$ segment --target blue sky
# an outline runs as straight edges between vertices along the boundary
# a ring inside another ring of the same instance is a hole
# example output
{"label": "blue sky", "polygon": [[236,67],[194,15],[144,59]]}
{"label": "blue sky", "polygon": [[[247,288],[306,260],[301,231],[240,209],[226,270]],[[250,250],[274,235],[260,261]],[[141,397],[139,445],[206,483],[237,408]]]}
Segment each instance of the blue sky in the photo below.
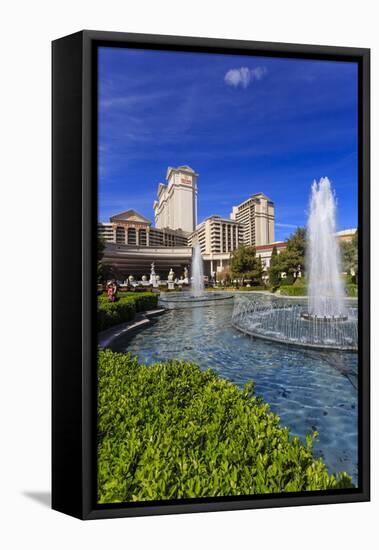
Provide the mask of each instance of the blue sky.
{"label": "blue sky", "polygon": [[357,227],[357,67],[355,63],[179,52],[171,52],[116,48],[99,48],[99,221],[107,221],[111,215],[132,208],[154,221],[152,205],[155,198],[158,182],[164,182],[167,166],[189,165],[199,173],[198,188],[198,221],[213,213],[229,217],[231,207],[254,193],[263,192],[275,202],[276,240],[286,239],[297,226],[305,226],[311,182],[326,175],[331,179],[338,201],[338,229]]}

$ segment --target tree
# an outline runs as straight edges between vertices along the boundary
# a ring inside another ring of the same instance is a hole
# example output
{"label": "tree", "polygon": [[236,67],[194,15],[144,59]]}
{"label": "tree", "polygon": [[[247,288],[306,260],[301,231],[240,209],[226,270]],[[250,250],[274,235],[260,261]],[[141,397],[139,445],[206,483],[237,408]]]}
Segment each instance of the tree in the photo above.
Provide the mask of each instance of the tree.
{"label": "tree", "polygon": [[228,286],[229,282],[230,284],[231,275],[230,266],[226,266],[224,267],[223,267],[222,271],[217,273],[216,276],[218,281],[222,283],[223,285]]}
{"label": "tree", "polygon": [[354,274],[352,279],[357,280],[358,272],[358,231],[356,231],[351,241],[343,241],[340,245],[341,255],[342,269],[350,275]]}
{"label": "tree", "polygon": [[295,279],[299,270],[304,272],[305,264],[306,242],[306,232],[305,228],[297,228],[295,232],[287,239],[287,244],[286,248],[278,257],[278,268],[281,272],[285,272],[287,276]]}
{"label": "tree", "polygon": [[103,280],[105,275],[105,271],[104,266],[102,262],[102,259],[104,255],[105,243],[104,239],[102,237],[98,236],[97,243],[97,280],[100,284]]}
{"label": "tree", "polygon": [[233,278],[242,279],[242,284],[244,283],[244,279],[250,279],[257,284],[261,283],[262,273],[263,272],[262,265],[260,258],[257,259],[255,247],[242,245],[234,251],[231,258],[230,267],[231,273]]}
{"label": "tree", "polygon": [[275,288],[279,286],[281,279],[281,274],[282,270],[280,264],[280,260],[276,245],[274,246],[272,252],[270,261],[269,274],[269,282],[271,287]]}

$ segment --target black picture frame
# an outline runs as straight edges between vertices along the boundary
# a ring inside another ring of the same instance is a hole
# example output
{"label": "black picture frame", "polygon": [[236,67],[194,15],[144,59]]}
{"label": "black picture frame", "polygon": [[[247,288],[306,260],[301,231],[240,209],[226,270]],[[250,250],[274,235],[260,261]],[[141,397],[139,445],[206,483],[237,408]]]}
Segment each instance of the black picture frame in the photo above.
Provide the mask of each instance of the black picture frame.
{"label": "black picture frame", "polygon": [[[53,225],[52,276],[53,280],[52,345],[52,508],[81,519],[89,519],[228,510],[368,501],[370,497],[370,49],[275,43],[233,40],[136,34],[85,30],[52,42],[52,139]],[[95,288],[97,201],[97,114],[96,94],[97,72],[96,50],[99,45],[215,53],[274,56],[278,57],[354,61],[358,62],[359,88],[359,179],[359,335],[359,486],[354,489],[254,496],[100,505],[96,504],[96,331]]]}

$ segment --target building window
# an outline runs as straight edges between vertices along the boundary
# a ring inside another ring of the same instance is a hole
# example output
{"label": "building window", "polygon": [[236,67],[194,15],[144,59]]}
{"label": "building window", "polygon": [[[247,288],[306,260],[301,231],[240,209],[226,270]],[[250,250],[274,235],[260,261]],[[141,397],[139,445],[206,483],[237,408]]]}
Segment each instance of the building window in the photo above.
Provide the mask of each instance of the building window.
{"label": "building window", "polygon": [[145,229],[140,229],[139,232],[139,245],[142,246],[147,246],[147,234]]}
{"label": "building window", "polygon": [[124,227],[120,226],[117,226],[116,231],[116,243],[119,244],[125,244],[125,231]]}
{"label": "building window", "polygon": [[128,244],[131,245],[136,245],[136,229],[134,228],[128,228]]}

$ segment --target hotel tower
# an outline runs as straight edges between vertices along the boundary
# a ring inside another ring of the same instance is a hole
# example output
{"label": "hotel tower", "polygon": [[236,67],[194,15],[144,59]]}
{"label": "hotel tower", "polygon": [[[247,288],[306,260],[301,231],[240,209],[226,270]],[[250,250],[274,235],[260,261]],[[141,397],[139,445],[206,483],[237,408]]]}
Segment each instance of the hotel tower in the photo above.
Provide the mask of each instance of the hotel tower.
{"label": "hotel tower", "polygon": [[253,195],[237,206],[233,206],[232,212],[230,218],[240,223],[243,228],[243,243],[250,246],[256,246],[267,245],[273,242],[275,238],[274,233],[274,202],[261,192]]}
{"label": "hotel tower", "polygon": [[192,233],[196,227],[197,223],[197,181],[198,175],[193,169],[188,166],[180,166],[177,168],[169,167],[166,176],[166,184],[159,182],[157,193],[157,200],[155,200],[153,206],[155,218],[155,224],[156,228],[161,229],[167,228],[175,230],[180,229],[185,232]]}

